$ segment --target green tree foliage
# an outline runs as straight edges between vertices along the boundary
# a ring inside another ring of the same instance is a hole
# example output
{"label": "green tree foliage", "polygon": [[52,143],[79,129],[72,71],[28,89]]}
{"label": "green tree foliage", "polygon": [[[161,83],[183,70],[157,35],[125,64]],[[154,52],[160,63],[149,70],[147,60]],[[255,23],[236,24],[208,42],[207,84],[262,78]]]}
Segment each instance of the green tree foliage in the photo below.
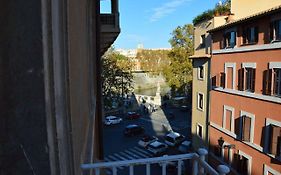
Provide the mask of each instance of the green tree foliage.
{"label": "green tree foliage", "polygon": [[131,61],[125,56],[115,52],[113,48],[110,48],[105,54],[102,58],[102,67],[103,65],[102,74],[102,85],[104,101],[105,106],[111,106],[112,99],[114,98],[120,101],[123,94],[129,93],[132,88],[133,78],[132,72],[131,72],[133,65]]}
{"label": "green tree foliage", "polygon": [[166,64],[169,64],[169,60],[168,56],[169,50],[152,50],[142,49],[137,52],[136,60],[137,59],[139,60],[141,65],[141,69],[145,71],[149,71],[155,74],[158,74],[162,72],[163,68]]}
{"label": "green tree foliage", "polygon": [[209,10],[205,11],[198,15],[193,19],[193,24],[195,25],[201,22],[202,21],[210,19],[216,15],[228,15],[230,13],[231,5],[231,0],[225,0],[220,4],[216,4],[216,7],[215,5],[214,9]]}
{"label": "green tree foliage", "polygon": [[172,47],[172,49],[169,53],[170,64],[165,66],[163,70],[164,75],[168,83],[172,90],[172,93],[182,93],[180,94],[186,93],[186,90],[191,90],[189,89],[188,88],[190,83],[192,79],[192,64],[190,58],[189,60],[189,56],[193,55],[193,32],[194,34],[193,25],[191,24],[187,24],[183,26],[178,26],[172,33],[172,37],[169,41]]}

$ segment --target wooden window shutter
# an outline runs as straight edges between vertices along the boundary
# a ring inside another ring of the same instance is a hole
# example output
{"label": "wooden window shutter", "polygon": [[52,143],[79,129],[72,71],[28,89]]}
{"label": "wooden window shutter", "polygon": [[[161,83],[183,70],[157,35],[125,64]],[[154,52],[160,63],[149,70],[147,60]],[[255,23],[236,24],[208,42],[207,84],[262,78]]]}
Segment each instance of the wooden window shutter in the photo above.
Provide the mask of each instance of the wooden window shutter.
{"label": "wooden window shutter", "polygon": [[281,156],[281,134],[277,139],[277,154],[275,155],[280,156]]}
{"label": "wooden window shutter", "polygon": [[270,149],[270,153],[274,155],[278,155],[277,154],[279,150],[277,152],[278,144],[278,137],[280,137],[281,135],[281,128],[274,125],[271,125],[271,136]]}
{"label": "wooden window shutter", "polygon": [[216,87],[217,85],[217,81],[216,80],[217,76],[213,76],[211,79],[211,83],[212,87]]}
{"label": "wooden window shutter", "polygon": [[243,115],[245,116],[242,116],[243,127],[242,134],[242,140],[245,141],[250,142],[250,137],[251,131],[250,133],[251,125],[251,118],[247,116]]}
{"label": "wooden window shutter", "polygon": [[258,42],[259,36],[258,26],[257,28],[256,26],[254,30],[255,34],[255,40],[253,41]]}
{"label": "wooden window shutter", "polygon": [[242,37],[243,41],[242,39],[243,44],[246,44],[247,42],[247,30],[245,28],[242,33]]}
{"label": "wooden window shutter", "polygon": [[255,85],[256,73],[256,69],[252,68],[254,69],[251,69],[252,73],[251,87],[251,92],[255,92]]}
{"label": "wooden window shutter", "polygon": [[270,35],[269,38],[270,36],[270,41],[272,41],[274,37],[274,32],[273,25],[274,25],[272,21],[270,24],[270,30],[269,28],[270,32],[269,31]]}
{"label": "wooden window shutter", "polygon": [[248,164],[249,162],[247,158],[243,156],[240,157],[242,157],[241,160],[240,173],[242,173],[244,175],[248,175]]}
{"label": "wooden window shutter", "polygon": [[221,72],[220,81],[220,86],[224,88],[225,88],[225,80],[226,74],[223,72]]}
{"label": "wooden window shutter", "polygon": [[266,95],[271,95],[272,89],[272,69],[267,70],[263,71],[263,94]]}
{"label": "wooden window shutter", "polygon": [[238,90],[243,91],[244,91],[244,68],[240,69],[238,71]]}

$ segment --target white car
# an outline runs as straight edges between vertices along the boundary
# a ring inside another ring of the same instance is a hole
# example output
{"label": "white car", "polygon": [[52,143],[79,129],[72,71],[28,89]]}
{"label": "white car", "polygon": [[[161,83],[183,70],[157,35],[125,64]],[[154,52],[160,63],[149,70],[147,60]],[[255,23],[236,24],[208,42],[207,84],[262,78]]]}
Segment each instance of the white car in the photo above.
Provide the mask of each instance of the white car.
{"label": "white car", "polygon": [[147,150],[150,152],[155,156],[158,156],[166,153],[168,147],[167,145],[163,143],[158,141],[155,141],[153,142],[149,144],[148,143]]}
{"label": "white car", "polygon": [[158,140],[158,138],[154,136],[145,135],[144,137],[139,140],[138,145],[144,148],[145,148],[151,143]]}
{"label": "white car", "polygon": [[165,143],[170,146],[175,146],[179,144],[184,141],[185,138],[186,137],[176,132],[171,132],[165,136]]}
{"label": "white car", "polygon": [[111,125],[120,123],[122,120],[123,119],[115,116],[108,116],[106,117],[105,118],[104,124],[107,125]]}

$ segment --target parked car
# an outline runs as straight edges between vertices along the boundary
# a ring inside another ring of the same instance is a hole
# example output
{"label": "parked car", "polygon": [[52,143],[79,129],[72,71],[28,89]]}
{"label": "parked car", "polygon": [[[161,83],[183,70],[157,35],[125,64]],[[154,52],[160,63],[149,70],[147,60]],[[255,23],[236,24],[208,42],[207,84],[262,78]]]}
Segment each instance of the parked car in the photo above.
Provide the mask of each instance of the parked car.
{"label": "parked car", "polygon": [[181,111],[188,111],[186,112],[190,111],[190,107],[186,106],[187,105],[182,105],[180,108]]}
{"label": "parked car", "polygon": [[123,119],[115,116],[108,116],[106,117],[105,118],[104,124],[107,125],[111,125],[120,123],[122,120]]}
{"label": "parked car", "polygon": [[187,153],[191,148],[191,142],[186,140],[184,141],[179,145],[178,150],[182,153]]}
{"label": "parked car", "polygon": [[131,119],[129,120],[133,119],[137,119],[141,117],[140,114],[139,114],[135,112],[128,112],[127,115],[127,119]]}
{"label": "parked car", "polygon": [[127,136],[141,135],[142,134],[145,132],[144,128],[138,125],[132,124],[128,125],[127,125],[124,131],[124,135]]}
{"label": "parked car", "polygon": [[167,150],[168,146],[167,145],[163,143],[158,141],[155,141],[153,142],[149,144],[148,143],[147,150],[150,152],[155,156],[159,156],[165,154]]}
{"label": "parked car", "polygon": [[144,137],[139,140],[138,145],[145,148],[149,145],[147,144],[149,144],[153,142],[158,140],[158,138],[154,136],[145,135]]}
{"label": "parked car", "polygon": [[165,143],[170,146],[176,146],[183,142],[185,140],[185,136],[182,135],[176,132],[172,132],[168,133],[165,137]]}

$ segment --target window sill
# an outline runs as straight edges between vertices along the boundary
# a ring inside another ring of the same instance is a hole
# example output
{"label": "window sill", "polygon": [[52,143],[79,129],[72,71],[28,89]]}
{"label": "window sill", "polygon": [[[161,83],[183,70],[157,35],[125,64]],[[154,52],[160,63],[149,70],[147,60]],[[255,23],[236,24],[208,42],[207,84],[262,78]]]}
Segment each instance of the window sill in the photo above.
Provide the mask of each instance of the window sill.
{"label": "window sill", "polygon": [[230,136],[230,137],[234,137],[232,138],[237,139],[237,135],[234,133],[224,128],[223,128],[220,126],[212,122],[210,122],[210,125],[220,131]]}
{"label": "window sill", "polygon": [[242,47],[235,47],[231,49],[227,49],[213,50],[212,53],[213,55],[217,54],[234,53],[241,52],[245,52],[256,51],[265,50],[280,49],[281,47],[281,42],[279,42],[275,41],[275,42],[268,44],[264,44],[250,45]]}
{"label": "window sill", "polygon": [[221,87],[214,87],[213,90],[221,92],[228,93],[232,94],[246,97],[253,98],[266,101],[277,103],[281,104],[281,98],[273,96],[269,96],[265,95],[257,94],[250,92],[245,91],[241,91],[230,89],[225,89]]}

